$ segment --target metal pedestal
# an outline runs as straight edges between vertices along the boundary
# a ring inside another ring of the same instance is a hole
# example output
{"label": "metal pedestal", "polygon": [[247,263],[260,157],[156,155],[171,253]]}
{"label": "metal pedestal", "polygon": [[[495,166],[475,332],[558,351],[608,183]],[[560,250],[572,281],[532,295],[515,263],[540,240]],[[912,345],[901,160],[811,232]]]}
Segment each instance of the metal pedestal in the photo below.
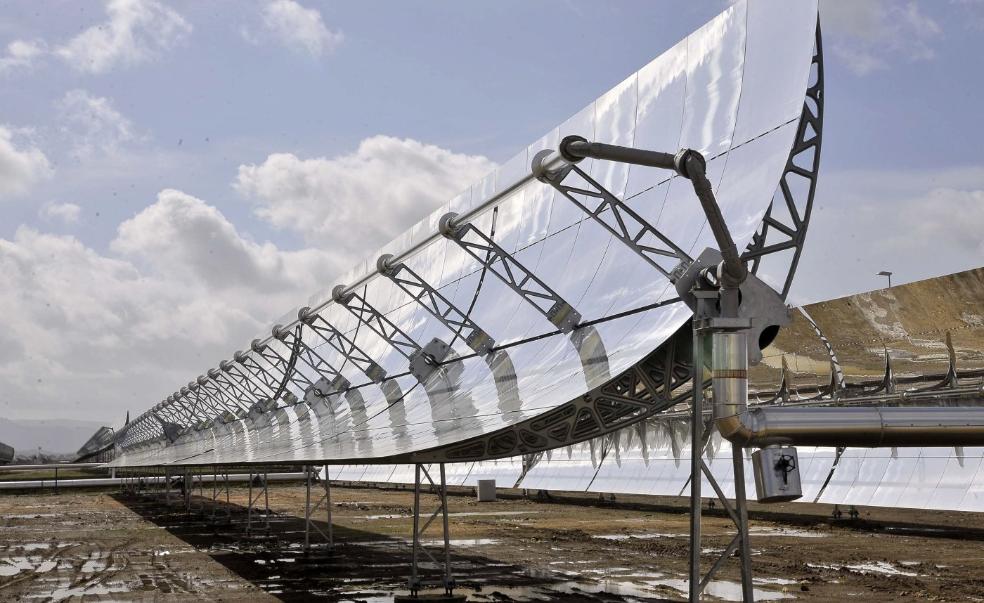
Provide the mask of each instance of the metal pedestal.
{"label": "metal pedestal", "polygon": [[[701,304],[695,314],[693,344],[694,378],[691,423],[691,465],[689,587],[689,601],[693,603],[699,601],[706,586],[727,560],[738,551],[741,571],[742,599],[744,603],[754,602],[748,526],[747,503],[746,499],[743,448],[732,444],[735,497],[734,505],[728,500],[702,456],[712,428],[704,423],[703,406],[704,373],[703,344],[712,331],[700,323],[705,318],[700,308],[705,300],[701,299]],[[736,534],[706,574],[702,575],[700,565],[702,504],[701,491],[702,477],[706,477],[716,496],[736,527]]]}
{"label": "metal pedestal", "polygon": [[[439,466],[439,484],[435,482],[426,467],[420,463],[415,466],[414,503],[411,574],[408,584],[411,598],[418,597],[420,590],[427,587],[420,575],[421,553],[434,565],[442,569],[441,585],[444,589],[446,597],[452,597],[455,584],[451,571],[446,481],[445,467],[442,462]],[[423,547],[421,540],[423,535],[440,515],[443,535],[443,558],[440,562],[430,551]],[[427,487],[422,481],[422,476],[429,484],[429,490],[438,496],[438,506],[429,515],[421,524],[421,496],[422,486]]]}

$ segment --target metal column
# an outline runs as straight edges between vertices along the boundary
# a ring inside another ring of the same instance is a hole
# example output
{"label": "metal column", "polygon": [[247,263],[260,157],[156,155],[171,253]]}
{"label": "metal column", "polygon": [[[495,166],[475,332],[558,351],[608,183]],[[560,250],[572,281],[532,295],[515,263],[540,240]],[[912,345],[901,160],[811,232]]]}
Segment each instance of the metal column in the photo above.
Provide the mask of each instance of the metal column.
{"label": "metal column", "polygon": [[[445,466],[443,462],[439,465],[440,475],[440,485],[436,484],[425,466],[421,464],[415,464],[414,507],[412,548],[411,563],[411,574],[409,582],[409,589],[412,597],[416,597],[421,589],[427,586],[420,576],[418,567],[422,552],[434,565],[443,566],[442,583],[446,596],[452,596],[455,583],[451,570],[449,529],[448,516]],[[443,561],[439,562],[421,543],[421,537],[439,515],[442,517],[443,544]],[[429,483],[430,491],[438,495],[438,506],[421,526],[421,511],[420,500],[422,481],[422,475]]]}
{"label": "metal column", "polygon": [[[311,505],[311,493],[313,466],[305,466],[306,478],[305,519],[305,552],[310,551],[310,537],[312,529],[318,533],[328,544],[329,549],[333,548],[333,538],[332,515],[330,492],[330,481],[326,464],[323,485],[324,492],[314,506]],[[312,519],[313,514],[319,510],[323,504],[327,517],[327,531],[322,530]]]}

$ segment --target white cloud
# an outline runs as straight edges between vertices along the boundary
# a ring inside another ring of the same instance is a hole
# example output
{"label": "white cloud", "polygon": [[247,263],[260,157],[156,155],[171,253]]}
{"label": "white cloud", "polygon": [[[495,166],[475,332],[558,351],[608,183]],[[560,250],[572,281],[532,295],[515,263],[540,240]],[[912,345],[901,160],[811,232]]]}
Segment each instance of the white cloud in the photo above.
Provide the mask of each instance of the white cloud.
{"label": "white cloud", "polygon": [[34,184],[50,175],[51,169],[48,159],[42,151],[36,147],[20,148],[14,144],[14,131],[0,125],[0,200],[22,195],[28,191]]}
{"label": "white cloud", "polygon": [[192,196],[169,188],[159,194],[156,202],[120,225],[116,239],[111,244],[112,250],[142,262],[172,281],[205,286],[216,291],[245,288],[256,291],[285,290],[311,278],[312,291],[318,275],[324,276],[328,273],[326,255],[313,249],[286,253],[269,243],[260,244],[243,237],[217,209]]}
{"label": "white cloud", "polygon": [[88,157],[97,153],[112,154],[118,151],[121,144],[132,141],[136,139],[132,122],[117,110],[110,99],[91,95],[87,91],[77,89],[67,92],[57,104],[62,133],[68,140],[72,148],[71,153],[77,157]]}
{"label": "white cloud", "polygon": [[940,25],[931,17],[923,13],[915,2],[902,3],[885,0],[868,0],[861,2],[850,0],[824,0],[821,9],[825,36],[829,39],[833,53],[838,57],[857,75],[864,75],[874,71],[888,68],[892,59],[899,57],[907,61],[933,60],[936,56],[933,44],[942,32]]}
{"label": "white cloud", "polygon": [[848,171],[826,174],[821,178],[806,244],[793,289],[795,303],[827,299],[873,289],[883,284],[874,274],[884,269],[894,272],[893,282],[902,283],[984,266],[984,167],[964,167],[946,170],[918,171]]}
{"label": "white cloud", "polygon": [[[314,57],[319,57],[334,50],[342,41],[344,37],[340,31],[332,31],[325,24],[319,11],[311,8],[306,8],[293,0],[273,0],[265,5],[262,11],[262,24],[266,34],[295,52],[306,53]],[[247,40],[257,43],[257,37],[244,30]]]}
{"label": "white cloud", "polygon": [[63,203],[59,204],[51,203],[46,203],[39,211],[39,216],[43,219],[49,221],[58,221],[67,224],[73,224],[78,222],[81,214],[81,207],[72,203]]}
{"label": "white cloud", "polygon": [[46,45],[43,40],[14,40],[7,45],[6,53],[0,57],[0,76],[20,69],[26,69],[31,67],[46,51]]}
{"label": "white cloud", "polygon": [[97,74],[107,72],[115,68],[135,65],[152,59],[181,42],[192,31],[192,26],[176,11],[154,0],[106,0],[107,21],[89,28],[53,51],[77,71]]}
{"label": "white cloud", "polygon": [[0,270],[5,280],[0,292],[0,333],[15,346],[1,349],[0,364],[0,414],[39,418],[54,416],[118,421],[128,408],[136,414],[231,353],[271,325],[272,319],[330,279],[322,251],[284,251],[268,243],[256,243],[239,233],[219,211],[200,200],[179,191],[164,190],[153,204],[121,224],[108,252],[98,252],[71,236],[58,236],[21,226],[10,240],[0,239]]}
{"label": "white cloud", "polygon": [[362,141],[354,153],[331,158],[302,159],[292,154],[272,154],[260,165],[241,165],[234,187],[255,202],[257,215],[279,228],[300,232],[310,244],[333,250],[339,268],[346,268],[355,260],[386,243],[429,212],[493,169],[496,165],[485,157],[460,154],[409,139],[375,136]]}

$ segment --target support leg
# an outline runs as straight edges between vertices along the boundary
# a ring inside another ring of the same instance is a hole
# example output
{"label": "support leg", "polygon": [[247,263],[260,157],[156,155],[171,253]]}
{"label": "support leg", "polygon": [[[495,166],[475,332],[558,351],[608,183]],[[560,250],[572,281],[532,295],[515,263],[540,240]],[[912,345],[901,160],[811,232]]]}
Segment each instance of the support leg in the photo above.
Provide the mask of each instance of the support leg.
{"label": "support leg", "polygon": [[248,478],[248,497],[247,516],[246,533],[247,535],[251,534],[252,524],[253,494],[252,496],[253,488],[253,478],[254,474],[250,471]]}
{"label": "support leg", "polygon": [[691,426],[691,484],[690,509],[689,602],[694,603],[699,601],[701,577],[700,563],[701,545],[701,472],[703,429],[702,403],[703,399],[703,369],[702,336],[695,328],[693,338],[693,384]]}
{"label": "support leg", "polygon": [[736,508],[738,535],[740,539],[740,555],[743,601],[745,603],[750,603],[754,601],[754,596],[748,521],[747,501],[746,499],[743,448],[732,445],[735,486],[735,504]]}
{"label": "support leg", "polygon": [[418,573],[418,555],[420,548],[420,506],[421,464],[416,464],[415,469],[414,502],[413,509],[413,532],[411,562],[411,574],[409,582],[409,588],[411,596],[416,597],[419,593],[421,584]]}
{"label": "support leg", "polygon": [[305,512],[305,540],[304,547],[306,553],[310,550],[311,507],[311,483],[312,479],[310,466],[305,466],[304,470],[306,475]]}

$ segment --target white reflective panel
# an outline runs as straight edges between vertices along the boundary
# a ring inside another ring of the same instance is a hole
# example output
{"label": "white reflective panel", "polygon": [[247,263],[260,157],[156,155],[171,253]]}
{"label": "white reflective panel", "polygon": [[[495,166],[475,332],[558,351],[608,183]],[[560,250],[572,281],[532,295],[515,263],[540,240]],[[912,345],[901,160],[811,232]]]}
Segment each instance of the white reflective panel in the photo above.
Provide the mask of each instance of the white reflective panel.
{"label": "white reflective panel", "polygon": [[[850,493],[858,476],[865,454],[865,449],[850,448],[845,450],[841,455],[818,502],[831,503],[843,503],[845,499]],[[802,457],[800,457],[800,465],[802,470]]]}
{"label": "white reflective panel", "polygon": [[[687,41],[683,40],[661,55],[639,71],[637,75],[638,96],[635,133],[633,147],[665,152],[675,152],[679,149],[687,82],[686,62],[687,56]],[[630,170],[629,178],[625,193],[628,198],[654,186],[660,181],[670,176],[670,172],[634,166]],[[655,205],[657,211],[662,205],[662,196]]]}
{"label": "white reflective panel", "polygon": [[550,460],[544,458],[528,472],[520,484],[521,488],[528,489],[582,492],[586,490],[597,472],[597,468],[592,462],[590,444],[586,443],[573,447],[576,452],[570,459],[563,451],[556,451]]}
{"label": "white reflective panel", "polygon": [[511,458],[482,461],[474,463],[471,472],[461,484],[467,486],[477,486],[479,480],[494,479],[498,488],[510,488],[519,487],[518,482],[523,473],[522,457],[509,457]]}
{"label": "white reflective panel", "polygon": [[871,499],[870,504],[874,506],[892,507],[897,506],[903,506],[900,502],[903,493],[913,478],[914,460],[918,459],[921,449],[916,448],[898,449],[891,454],[884,475]]}
{"label": "white reflective panel", "polygon": [[[811,61],[813,46],[801,42],[814,36],[816,26],[817,2],[813,0],[790,2],[783,0],[755,0],[747,5],[747,37],[745,49],[743,81],[734,144],[741,144],[774,127],[777,121],[781,123],[797,119],[800,114],[809,73],[796,68]],[[775,18],[781,12],[785,18]],[[799,77],[790,77],[796,72]]]}
{"label": "white reflective panel", "polygon": [[[984,459],[982,459],[976,474],[970,482],[965,496],[959,505],[959,510],[966,511],[984,511]],[[984,456],[984,449],[979,448],[975,448],[979,455]]]}
{"label": "white reflective panel", "polygon": [[827,479],[831,470],[836,451],[830,448],[799,447],[797,450],[800,461],[800,471],[801,487],[803,496],[800,500],[804,502],[814,502]]}
{"label": "white reflective panel", "polygon": [[941,478],[927,504],[927,508],[961,510],[970,490],[973,486],[984,456],[984,448],[978,447],[964,447],[958,451],[954,449],[944,449],[949,457]]}
{"label": "white reflective panel", "polygon": [[684,116],[679,147],[697,150],[709,159],[727,152],[732,145],[739,100],[741,94],[745,39],[745,3],[740,1],[687,38],[687,87]]}
{"label": "white reflective panel", "polygon": [[896,503],[896,506],[911,508],[927,508],[932,496],[936,491],[948,462],[952,449],[929,447],[919,449],[919,456],[910,460],[909,465],[912,472],[912,477]]}

